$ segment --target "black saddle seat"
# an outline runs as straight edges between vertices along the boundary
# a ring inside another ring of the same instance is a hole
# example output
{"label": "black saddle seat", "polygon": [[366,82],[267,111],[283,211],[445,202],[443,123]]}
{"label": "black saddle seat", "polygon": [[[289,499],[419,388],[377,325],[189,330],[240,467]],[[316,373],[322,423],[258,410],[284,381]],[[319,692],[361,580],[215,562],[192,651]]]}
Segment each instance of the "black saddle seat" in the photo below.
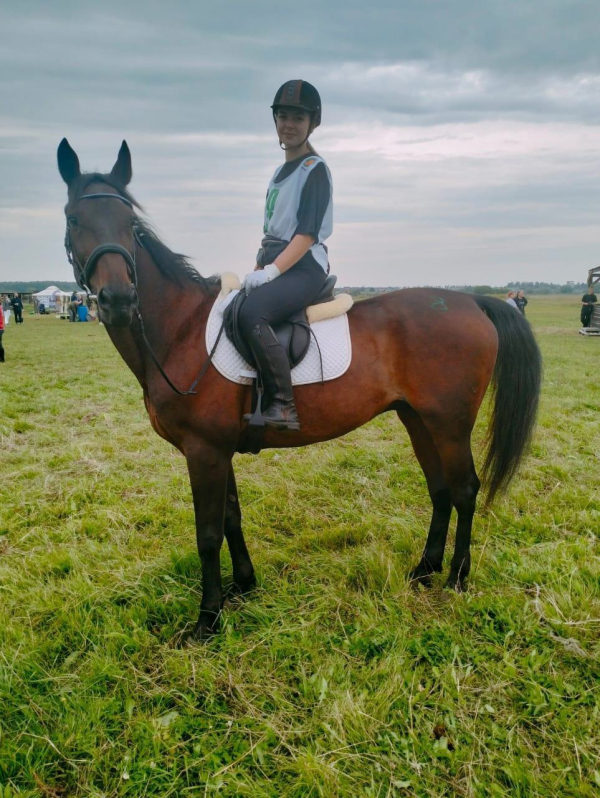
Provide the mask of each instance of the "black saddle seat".
{"label": "black saddle seat", "polygon": [[[296,366],[304,359],[310,344],[310,328],[305,309],[301,309],[289,319],[273,327],[275,334],[287,353],[290,361],[291,369]],[[245,360],[251,365],[255,365],[251,351],[240,333],[238,320],[240,310],[246,298],[245,291],[240,291],[224,312],[224,329],[227,336]],[[333,292],[337,279],[336,275],[329,275],[319,294],[311,305],[320,304],[330,301],[334,298]]]}

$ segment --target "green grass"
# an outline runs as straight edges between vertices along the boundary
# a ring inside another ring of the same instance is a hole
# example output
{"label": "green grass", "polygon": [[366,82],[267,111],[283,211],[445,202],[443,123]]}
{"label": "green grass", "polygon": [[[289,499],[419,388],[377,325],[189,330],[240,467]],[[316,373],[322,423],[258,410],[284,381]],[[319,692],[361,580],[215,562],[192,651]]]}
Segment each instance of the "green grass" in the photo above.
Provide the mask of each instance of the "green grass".
{"label": "green grass", "polygon": [[[544,352],[545,378],[539,425],[531,453],[508,495],[475,518],[471,588],[461,596],[443,590],[441,577],[430,592],[411,590],[406,575],[421,553],[430,514],[423,478],[402,425],[390,414],[340,440],[302,450],[273,451],[235,459],[247,538],[260,588],[249,599],[226,606],[223,633],[204,647],[178,649],[180,630],[197,619],[200,585],[190,493],[184,459],[150,430],[139,388],[100,327],[25,316],[25,323],[4,333],[7,360],[0,373],[0,797],[17,796],[291,796],[594,796],[600,793],[599,631],[600,623],[598,530],[600,525],[598,412],[600,408],[599,340],[578,337],[579,297],[533,297],[527,309]],[[477,426],[474,448],[480,463],[486,413]],[[231,563],[223,551],[224,582],[231,581]]]}

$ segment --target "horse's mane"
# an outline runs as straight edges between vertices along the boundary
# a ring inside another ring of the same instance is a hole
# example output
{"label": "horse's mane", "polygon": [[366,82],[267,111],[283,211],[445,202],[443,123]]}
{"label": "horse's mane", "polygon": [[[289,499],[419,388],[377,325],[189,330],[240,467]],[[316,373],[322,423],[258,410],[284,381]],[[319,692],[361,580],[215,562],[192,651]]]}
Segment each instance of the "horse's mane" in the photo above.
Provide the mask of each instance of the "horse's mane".
{"label": "horse's mane", "polygon": [[[139,235],[144,247],[148,251],[162,274],[169,279],[181,285],[191,282],[200,286],[204,292],[209,293],[212,286],[220,286],[220,275],[214,275],[208,278],[203,277],[194,267],[185,255],[172,252],[160,239],[147,220],[136,213],[135,219]],[[87,173],[82,175],[73,193],[75,197],[83,194],[89,185],[95,182],[101,182],[115,189],[137,209],[143,213],[143,208],[135,199],[128,190],[110,175],[98,173]]]}

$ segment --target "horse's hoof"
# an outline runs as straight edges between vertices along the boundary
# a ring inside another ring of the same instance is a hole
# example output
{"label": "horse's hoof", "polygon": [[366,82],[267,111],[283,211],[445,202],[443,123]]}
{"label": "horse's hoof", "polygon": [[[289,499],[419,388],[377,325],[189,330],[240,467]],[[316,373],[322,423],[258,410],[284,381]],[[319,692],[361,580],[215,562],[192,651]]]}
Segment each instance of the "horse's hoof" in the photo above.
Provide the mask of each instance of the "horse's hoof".
{"label": "horse's hoof", "polygon": [[466,589],[466,577],[454,577],[451,575],[446,582],[444,586],[445,589],[452,590],[455,592],[460,593],[464,592]]}
{"label": "horse's hoof", "polygon": [[236,579],[231,586],[228,592],[228,597],[243,596],[253,591],[257,586],[257,581],[254,575],[248,579]]}
{"label": "horse's hoof", "polygon": [[432,580],[430,574],[417,574],[413,571],[409,576],[410,584],[413,589],[418,589],[419,585],[427,589],[432,588]]}
{"label": "horse's hoof", "polygon": [[430,564],[423,560],[409,573],[409,579],[414,588],[420,585],[426,588],[432,588],[432,581],[431,577],[435,570]]}
{"label": "horse's hoof", "polygon": [[206,643],[217,635],[220,630],[220,617],[212,617],[209,621],[201,616],[199,620],[192,631],[183,636],[181,643],[182,647],[188,647]]}
{"label": "horse's hoof", "polygon": [[210,640],[213,635],[198,636],[193,633],[189,633],[183,639],[181,647],[189,649],[203,646],[205,644]]}
{"label": "horse's hoof", "polygon": [[181,648],[190,648],[202,645],[206,643],[216,636],[219,631],[202,627],[204,628],[197,629],[183,636],[181,643]]}

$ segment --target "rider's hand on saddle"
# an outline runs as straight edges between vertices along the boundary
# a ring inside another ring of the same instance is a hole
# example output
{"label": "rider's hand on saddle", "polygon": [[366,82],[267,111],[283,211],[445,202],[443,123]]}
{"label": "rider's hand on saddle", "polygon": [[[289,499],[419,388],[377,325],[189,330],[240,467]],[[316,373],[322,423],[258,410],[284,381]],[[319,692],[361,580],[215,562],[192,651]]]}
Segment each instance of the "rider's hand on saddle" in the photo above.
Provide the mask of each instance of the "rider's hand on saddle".
{"label": "rider's hand on saddle", "polygon": [[242,288],[245,290],[247,295],[256,288],[264,284],[273,280],[281,274],[279,270],[275,264],[271,264],[264,267],[264,269],[252,272],[246,275],[242,284]]}

